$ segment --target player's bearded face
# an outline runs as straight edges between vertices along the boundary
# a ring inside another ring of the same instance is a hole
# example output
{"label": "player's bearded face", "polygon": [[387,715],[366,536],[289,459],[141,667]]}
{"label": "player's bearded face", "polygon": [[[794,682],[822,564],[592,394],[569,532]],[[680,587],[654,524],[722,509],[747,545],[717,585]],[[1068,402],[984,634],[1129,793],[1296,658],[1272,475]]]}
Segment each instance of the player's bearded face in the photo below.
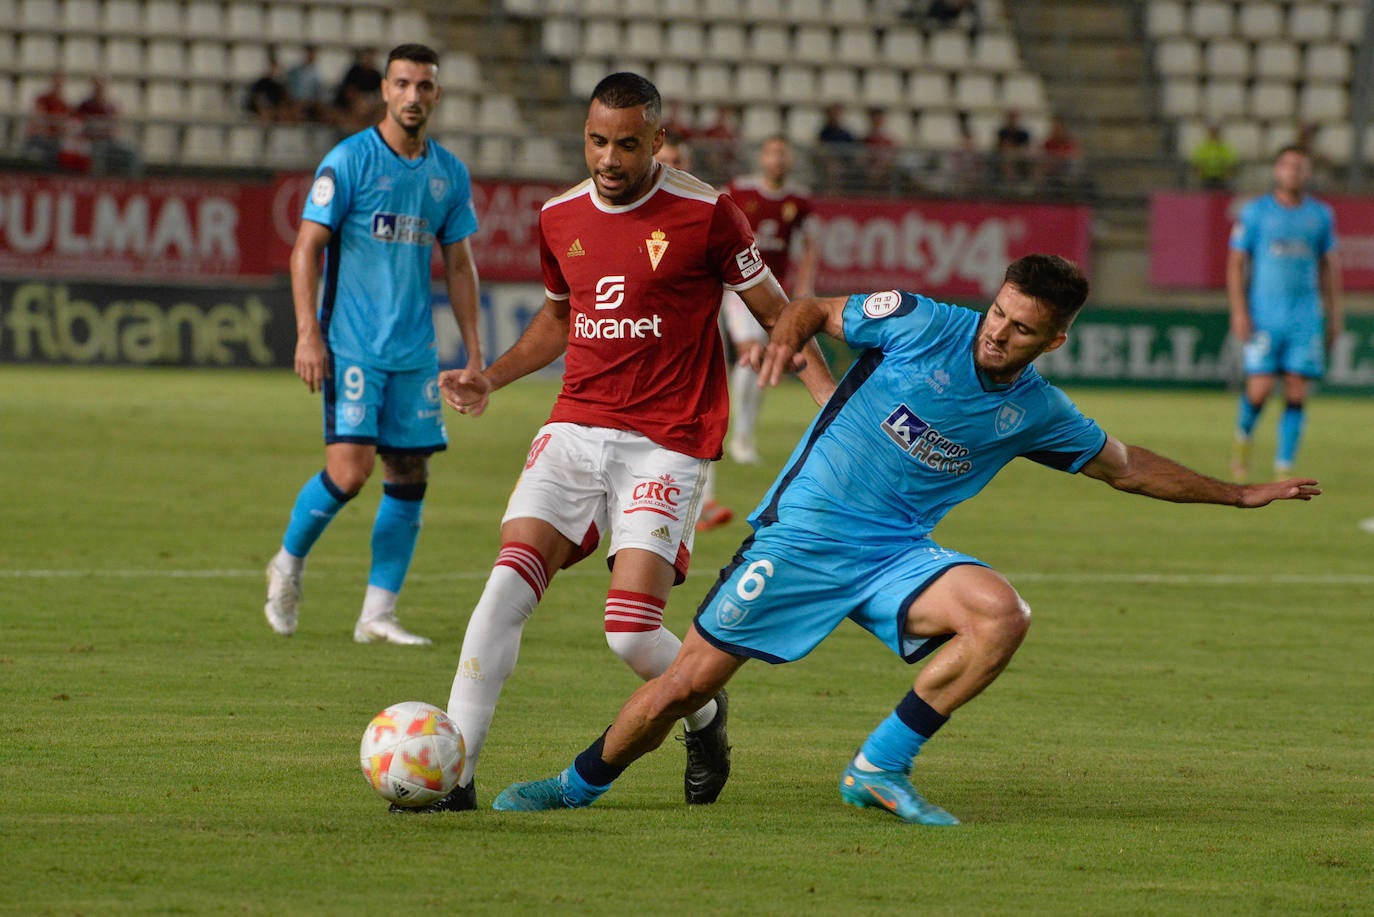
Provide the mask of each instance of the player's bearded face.
{"label": "player's bearded face", "polygon": [[382,86],[382,94],[387,110],[387,117],[408,133],[415,134],[424,128],[439,98],[440,91],[437,79],[437,68],[433,65],[404,60],[394,60],[388,67]]}
{"label": "player's bearded face", "polygon": [[663,132],[656,121],[648,120],[644,106],[619,109],[608,108],[598,101],[592,101],[584,133],[586,162],[599,196],[609,204],[629,204],[644,196],[652,185],[655,163],[654,156],[662,141]]}
{"label": "player's bearded face", "polygon": [[974,363],[992,381],[1003,383],[1013,382],[1025,367],[1044,352],[1056,349],[1067,339],[1066,334],[1055,326],[1050,312],[1036,300],[1009,283],[1004,283],[982,321],[974,340]]}

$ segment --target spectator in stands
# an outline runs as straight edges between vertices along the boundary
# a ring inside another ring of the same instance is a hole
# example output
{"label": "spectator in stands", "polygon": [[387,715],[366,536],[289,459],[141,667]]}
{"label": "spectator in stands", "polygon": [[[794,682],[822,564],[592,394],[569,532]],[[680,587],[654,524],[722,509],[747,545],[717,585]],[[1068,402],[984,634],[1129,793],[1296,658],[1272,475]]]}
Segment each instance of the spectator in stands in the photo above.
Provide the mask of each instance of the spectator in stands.
{"label": "spectator in stands", "polygon": [[859,140],[845,122],[843,104],[833,103],[826,107],[823,122],[817,134],[817,160],[826,190],[832,192],[846,189],[850,186],[851,173],[856,162],[859,145]]}
{"label": "spectator in stands", "polygon": [[717,105],[713,122],[702,130],[693,133],[696,146],[702,155],[701,169],[703,178],[709,181],[719,181],[732,175],[737,168],[739,137],[739,113],[735,106],[728,104]]}
{"label": "spectator in stands", "polygon": [[101,76],[91,78],[90,94],[77,106],[76,114],[81,126],[81,131],[89,147],[93,171],[97,174],[114,174],[135,175],[141,172],[141,158],[136,147],[121,138],[121,112],[117,103],[109,96],[107,80]]}
{"label": "spectator in stands", "polygon": [[896,140],[888,131],[886,125],[887,112],[880,108],[870,108],[868,112],[868,127],[862,138],[862,149],[860,157],[862,172],[868,190],[876,192],[890,191],[899,146]]}
{"label": "spectator in stands", "polygon": [[378,120],[382,112],[382,105],[380,92],[382,76],[375,64],[375,49],[368,47],[356,49],[354,61],[345,73],[337,89],[334,100],[335,113],[342,125],[349,131],[363,130]]}
{"label": "spectator in stands", "polygon": [[321,121],[325,119],[328,98],[323,79],[318,70],[317,62],[318,50],[315,45],[305,45],[302,50],[302,59],[287,71],[286,78],[287,89],[302,118],[312,121]]}
{"label": "spectator in stands", "polygon": [[980,149],[973,131],[967,112],[960,112],[958,116],[958,138],[956,146],[948,155],[946,162],[946,169],[949,189],[957,193],[967,193],[976,189],[985,177],[985,152]]}
{"label": "spectator in stands", "polygon": [[27,160],[49,167],[55,167],[73,111],[64,96],[65,74],[59,71],[52,74],[50,84],[46,91],[35,97],[30,107],[30,114],[21,155]]}
{"label": "spectator in stands", "polygon": [[279,62],[274,52],[269,52],[267,71],[250,85],[245,98],[245,108],[259,121],[265,123],[290,122],[299,120],[298,110],[293,101]]}
{"label": "spectator in stands", "polygon": [[962,23],[972,32],[976,32],[980,25],[980,13],[976,0],[931,0],[925,9],[925,21],[930,28],[940,29],[953,27]]}
{"label": "spectator in stands", "polygon": [[1040,156],[1037,164],[1041,181],[1048,190],[1066,190],[1075,184],[1081,171],[1082,151],[1080,143],[1070,131],[1062,116],[1054,115],[1049,131],[1041,145]]}
{"label": "spectator in stands", "polygon": [[1004,183],[1016,183],[1024,181],[1030,177],[1031,154],[1031,135],[1021,122],[1018,109],[1009,109],[1006,113],[1003,123],[999,126],[996,137],[996,153],[999,176]]}
{"label": "spectator in stands", "polygon": [[1238,155],[1234,149],[1222,136],[1219,126],[1214,123],[1207,126],[1207,137],[1191,151],[1189,158],[1195,173],[1204,188],[1220,190],[1230,190],[1239,164]]}

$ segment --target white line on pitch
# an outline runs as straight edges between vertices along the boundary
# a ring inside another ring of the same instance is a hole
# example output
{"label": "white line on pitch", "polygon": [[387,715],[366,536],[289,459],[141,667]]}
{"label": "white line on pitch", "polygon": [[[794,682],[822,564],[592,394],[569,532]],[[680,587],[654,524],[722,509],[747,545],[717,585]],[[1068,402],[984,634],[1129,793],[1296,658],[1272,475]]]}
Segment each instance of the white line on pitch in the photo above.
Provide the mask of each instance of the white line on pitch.
{"label": "white line on pitch", "polygon": [[[1312,585],[1374,585],[1374,575],[1364,574],[1243,573],[1229,574],[1163,573],[1006,572],[1006,577],[1012,581],[1035,581],[1081,583],[1121,583],[1179,585],[1219,585],[1270,584]],[[263,572],[256,569],[157,570],[152,569],[0,569],[0,579],[54,579],[77,578],[110,579],[223,579],[262,578]],[[485,579],[490,570],[458,571],[438,573],[411,573],[408,580],[436,582]],[[598,566],[594,569],[561,571],[558,578],[589,576],[606,577],[605,571]],[[693,578],[716,577],[717,570],[695,570],[689,575]],[[317,575],[329,575],[338,571],[318,571]]]}

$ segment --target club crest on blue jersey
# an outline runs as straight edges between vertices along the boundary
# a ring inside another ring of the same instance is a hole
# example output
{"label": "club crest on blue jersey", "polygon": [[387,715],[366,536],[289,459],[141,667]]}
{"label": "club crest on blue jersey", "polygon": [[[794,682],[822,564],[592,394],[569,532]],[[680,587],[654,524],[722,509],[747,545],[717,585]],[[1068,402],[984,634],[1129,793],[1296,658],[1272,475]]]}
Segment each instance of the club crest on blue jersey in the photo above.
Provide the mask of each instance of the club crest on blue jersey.
{"label": "club crest on blue jersey", "polygon": [[1007,436],[1018,428],[1024,419],[1026,412],[1022,407],[1012,402],[1007,402],[999,409],[995,419],[995,430],[999,436]]}
{"label": "club crest on blue jersey", "polygon": [[431,197],[437,202],[442,201],[447,194],[448,186],[448,180],[442,177],[430,177],[428,186]]}

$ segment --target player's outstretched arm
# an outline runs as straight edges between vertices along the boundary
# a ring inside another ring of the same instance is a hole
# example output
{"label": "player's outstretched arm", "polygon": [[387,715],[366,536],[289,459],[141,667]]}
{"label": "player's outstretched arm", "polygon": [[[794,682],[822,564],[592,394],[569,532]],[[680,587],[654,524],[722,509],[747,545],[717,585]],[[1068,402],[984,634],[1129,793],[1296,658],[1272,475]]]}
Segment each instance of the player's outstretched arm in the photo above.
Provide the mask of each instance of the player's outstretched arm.
{"label": "player's outstretched arm", "polygon": [[[798,355],[793,358],[790,370],[795,371],[818,405],[823,405],[834,391],[836,383],[818,345],[808,337],[798,346]],[[740,297],[764,327],[771,332],[789,301],[776,280],[770,276],[766,281],[740,293]],[[763,349],[751,343],[741,355],[740,362],[758,371],[762,362]],[[760,388],[765,384],[760,377]]]}
{"label": "player's outstretched arm", "polygon": [[1180,503],[1209,503],[1248,508],[1262,507],[1277,500],[1297,499],[1306,501],[1321,494],[1316,480],[1295,478],[1281,481],[1251,484],[1231,483],[1200,474],[1170,459],[1139,446],[1127,445],[1109,435],[1102,451],[1082,468],[1084,473],[1122,491]]}
{"label": "player's outstretched arm", "polygon": [[806,362],[803,349],[808,343],[814,348],[811,338],[820,330],[839,340],[843,340],[843,310],[847,297],[820,298],[805,297],[789,302],[780,312],[770,331],[770,339],[759,360],[760,385],[776,385],[785,374],[803,369]]}

